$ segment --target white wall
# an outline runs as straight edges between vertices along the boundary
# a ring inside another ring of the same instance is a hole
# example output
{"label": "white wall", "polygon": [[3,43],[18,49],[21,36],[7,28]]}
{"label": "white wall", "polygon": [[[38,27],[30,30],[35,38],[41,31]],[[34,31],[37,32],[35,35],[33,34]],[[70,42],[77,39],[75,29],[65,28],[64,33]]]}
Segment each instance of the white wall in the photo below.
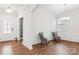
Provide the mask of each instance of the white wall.
{"label": "white wall", "polygon": [[32,43],[31,30],[31,14],[30,7],[25,6],[22,10],[20,10],[18,14],[18,18],[23,17],[23,43],[27,48],[32,49]]}
{"label": "white wall", "polygon": [[56,30],[56,26],[55,17],[52,13],[40,8],[38,8],[35,10],[36,11],[32,13],[31,25],[32,35],[33,44],[36,44],[40,42],[40,40],[38,34],[40,32],[44,32],[44,33],[48,40],[54,39],[52,37],[52,32]]}
{"label": "white wall", "polygon": [[[34,12],[30,12],[32,11],[28,9],[30,8],[27,8],[23,10],[21,14],[22,15],[24,19],[23,34],[23,44],[30,49],[32,49],[32,45],[35,44],[39,43],[40,41],[39,37],[38,36],[39,31],[40,32],[44,32],[45,36],[49,39],[47,40],[51,40],[52,38],[51,32],[57,31],[56,30],[56,21],[55,17],[52,13],[40,8],[37,8]],[[70,19],[65,26],[65,32],[60,33],[61,38],[65,39],[66,40],[77,41],[78,43],[79,39],[79,25],[78,27],[79,23],[78,25],[79,21],[78,18],[79,20],[79,11],[75,11],[73,12],[67,12],[65,16],[69,16],[70,18]]]}
{"label": "white wall", "polygon": [[[56,23],[55,23],[55,17],[53,16],[53,14],[47,11],[44,10],[43,9],[38,8],[33,13],[32,10],[30,9],[30,7],[28,7],[22,10],[22,11],[20,11],[19,16],[23,16],[24,19],[24,23],[23,23],[23,43],[27,48],[32,49],[32,45],[35,44],[39,43],[40,42],[38,35],[39,32],[44,32],[45,36],[48,38],[48,40],[51,40],[52,38],[51,32],[55,31],[56,28],[55,27],[56,27]],[[31,6],[32,7],[32,6]],[[29,9],[30,9],[30,10]]]}
{"label": "white wall", "polygon": [[31,30],[31,15],[29,11],[25,13],[24,16],[24,22],[23,26],[24,24],[23,29],[23,44],[30,49],[32,49],[32,43]]}
{"label": "white wall", "polygon": [[[16,14],[11,14],[3,12],[0,12],[0,41],[12,40],[16,39],[14,38],[17,37],[17,19]],[[13,31],[9,34],[4,34],[4,21],[7,19],[9,19],[10,23],[11,21],[11,26],[13,29]]]}
{"label": "white wall", "polygon": [[23,17],[23,43],[27,48],[32,49],[33,41],[32,42],[32,37],[31,34],[32,36],[31,27],[31,22],[32,18],[31,20],[32,16],[30,15],[32,15],[31,10],[32,12],[32,8],[36,5],[25,5],[18,13],[18,19],[21,17]]}
{"label": "white wall", "polygon": [[62,33],[65,35],[61,36],[64,40],[67,40],[79,42],[79,10],[74,10],[76,11],[66,12],[65,16],[71,17],[70,18],[70,20],[66,22],[65,28],[65,32]]}

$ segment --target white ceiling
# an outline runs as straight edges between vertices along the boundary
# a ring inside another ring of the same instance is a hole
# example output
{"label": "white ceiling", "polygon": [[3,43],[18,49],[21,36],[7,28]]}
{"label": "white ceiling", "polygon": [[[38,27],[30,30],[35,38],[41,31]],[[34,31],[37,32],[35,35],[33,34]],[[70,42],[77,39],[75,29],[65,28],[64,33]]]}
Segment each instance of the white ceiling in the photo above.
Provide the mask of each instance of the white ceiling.
{"label": "white ceiling", "polygon": [[62,12],[64,9],[64,5],[59,4],[61,5],[57,4],[43,4],[45,5],[40,5],[39,7],[48,11],[54,13],[52,14],[57,14]]}
{"label": "white ceiling", "polygon": [[[68,11],[79,10],[79,4],[38,4],[36,5],[36,4],[0,4],[0,11],[3,11],[9,7],[10,7],[10,9],[12,9],[14,12],[18,12],[20,9],[22,9],[24,6],[27,6],[28,9],[30,9],[31,7],[32,11],[35,11],[36,8],[41,8],[50,12],[52,12],[52,14],[58,15],[57,14],[63,13],[65,11],[65,12],[68,12]],[[26,8],[26,7],[25,7]]]}
{"label": "white ceiling", "polygon": [[8,7],[15,12],[16,12],[21,9],[24,5],[22,4],[0,4],[0,11],[6,11],[4,10],[8,9]]}
{"label": "white ceiling", "polygon": [[51,12],[56,15],[58,14],[62,14],[61,13],[70,11],[79,10],[79,4],[44,4],[40,5],[40,9],[41,8]]}

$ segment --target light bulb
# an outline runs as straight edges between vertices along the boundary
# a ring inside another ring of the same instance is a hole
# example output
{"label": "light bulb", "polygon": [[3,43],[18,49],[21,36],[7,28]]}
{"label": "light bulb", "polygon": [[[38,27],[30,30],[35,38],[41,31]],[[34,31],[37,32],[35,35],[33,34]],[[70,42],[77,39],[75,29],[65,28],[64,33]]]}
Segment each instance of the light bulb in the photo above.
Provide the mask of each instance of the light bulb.
{"label": "light bulb", "polygon": [[4,11],[6,11],[6,12],[10,13],[14,12],[12,10],[8,9]]}
{"label": "light bulb", "polygon": [[71,17],[67,17],[66,20],[69,20],[70,18]]}

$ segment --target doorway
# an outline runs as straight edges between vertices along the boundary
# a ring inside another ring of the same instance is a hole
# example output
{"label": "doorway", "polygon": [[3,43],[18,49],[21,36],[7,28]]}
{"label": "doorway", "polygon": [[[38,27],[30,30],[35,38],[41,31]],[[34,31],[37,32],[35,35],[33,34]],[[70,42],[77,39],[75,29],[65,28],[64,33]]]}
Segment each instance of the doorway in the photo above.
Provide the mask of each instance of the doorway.
{"label": "doorway", "polygon": [[23,41],[23,18],[22,16],[19,20],[19,40],[22,41]]}

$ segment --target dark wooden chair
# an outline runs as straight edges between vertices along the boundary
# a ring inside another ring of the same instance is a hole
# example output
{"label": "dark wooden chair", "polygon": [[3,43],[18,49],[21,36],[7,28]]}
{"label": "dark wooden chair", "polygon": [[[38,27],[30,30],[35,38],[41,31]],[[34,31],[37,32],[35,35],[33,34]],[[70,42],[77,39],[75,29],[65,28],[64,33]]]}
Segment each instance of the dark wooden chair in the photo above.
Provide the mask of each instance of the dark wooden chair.
{"label": "dark wooden chair", "polygon": [[48,41],[47,42],[47,38],[44,37],[44,33],[42,32],[38,34],[40,35],[39,36],[42,44],[47,45]]}
{"label": "dark wooden chair", "polygon": [[60,37],[59,37],[57,32],[52,32],[53,40],[56,42],[60,42]]}

